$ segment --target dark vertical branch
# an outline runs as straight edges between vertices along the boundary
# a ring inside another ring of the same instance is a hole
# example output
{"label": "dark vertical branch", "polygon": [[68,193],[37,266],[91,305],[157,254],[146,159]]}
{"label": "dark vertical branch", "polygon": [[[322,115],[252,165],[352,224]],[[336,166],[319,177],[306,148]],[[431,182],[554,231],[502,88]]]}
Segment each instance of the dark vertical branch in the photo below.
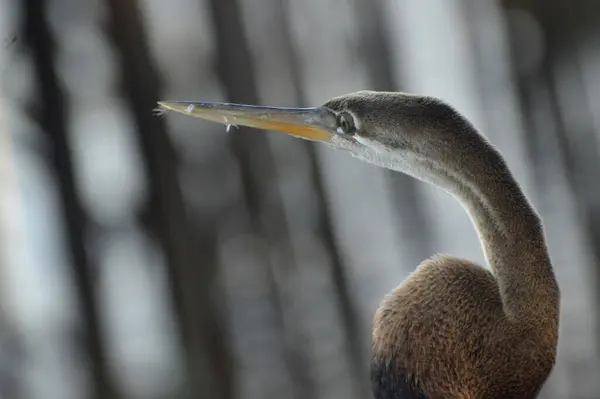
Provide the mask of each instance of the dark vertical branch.
{"label": "dark vertical branch", "polygon": [[[24,386],[23,372],[25,368],[28,351],[24,344],[23,337],[20,332],[7,316],[5,309],[0,308],[0,397],[4,398],[19,399],[26,398]],[[2,297],[3,301],[8,298]]]}
{"label": "dark vertical branch", "polygon": [[394,78],[392,67],[390,44],[385,28],[386,26],[381,1],[377,0],[354,0],[355,12],[357,16],[355,20],[359,34],[358,50],[361,57],[364,61],[372,88],[374,90],[390,91],[395,89],[398,85]]}
{"label": "dark vertical branch", "polygon": [[[517,89],[519,108],[523,110],[524,121],[527,133],[524,137],[525,148],[529,158],[533,175],[533,182],[536,187],[536,191],[543,192],[543,181],[545,180],[543,156],[543,152],[541,147],[538,143],[535,124],[533,118],[535,111],[535,102],[534,93],[540,85],[537,75],[528,74],[527,76],[514,76],[517,83]],[[516,69],[513,62],[513,70]]]}
{"label": "dark vertical branch", "polygon": [[[263,195],[274,180],[275,163],[268,147],[268,143],[263,133],[249,132],[247,128],[242,128],[231,135],[232,148],[239,161],[246,199],[254,226],[270,243],[276,242],[286,252],[290,253],[291,245],[283,208],[280,201],[265,203]],[[254,104],[258,103],[258,94],[253,74],[252,59],[246,37],[243,31],[243,22],[239,5],[236,0],[210,0],[216,36],[218,59],[217,70],[225,89],[228,101]],[[295,347],[287,347],[284,356],[294,382],[294,396],[302,399],[315,397],[314,384],[309,375],[309,367],[302,351]],[[285,333],[294,333],[287,330],[284,320],[285,304],[274,279],[273,272],[270,268],[268,271],[274,291],[273,302],[278,314],[278,322]],[[287,270],[296,269],[292,256],[287,256],[284,263]]]}
{"label": "dark vertical branch", "polygon": [[[577,30],[583,27],[574,22],[582,17],[582,23],[589,19],[590,10],[585,10],[580,3],[576,6],[564,2],[554,3],[560,7],[547,7],[547,3],[542,1],[533,1],[531,12],[537,17],[545,36],[546,50],[538,71],[532,71],[526,76],[518,77],[520,97],[530,132],[535,132],[534,124],[531,119],[536,107],[532,93],[542,88],[548,93],[548,104],[556,131],[549,137],[552,132],[544,132],[542,137],[532,133],[526,135],[528,148],[533,160],[533,168],[537,182],[542,181],[544,177],[543,167],[544,163],[536,161],[548,155],[543,153],[549,139],[555,143],[557,160],[565,174],[568,187],[572,193],[576,204],[578,223],[588,241],[593,259],[593,264],[600,265],[600,207],[596,172],[600,167],[596,136],[591,124],[592,120],[591,110],[588,103],[578,107],[578,112],[585,112],[588,127],[587,131],[573,134],[572,129],[565,117],[569,110],[562,107],[560,101],[561,97],[554,72],[559,60],[572,66],[574,71],[579,72],[570,76],[571,89],[580,95],[569,100],[584,103],[584,88],[576,57],[568,57],[572,50],[572,42],[578,34]],[[593,270],[597,286],[600,281],[600,272],[597,268]],[[522,39],[516,37],[512,39],[513,45]],[[596,331],[600,331],[600,326],[596,326]]]}
{"label": "dark vertical branch", "polygon": [[[597,172],[600,168],[600,155],[598,151],[598,142],[593,126],[593,117],[589,105],[585,99],[585,92],[581,69],[572,44],[580,41],[581,30],[589,24],[590,16],[600,15],[600,9],[586,7],[580,2],[573,3],[561,2],[557,13],[543,17],[541,22],[547,34],[547,51],[542,78],[550,93],[553,110],[558,128],[556,137],[560,160],[565,172],[569,186],[575,197],[580,224],[591,250],[593,265],[600,265],[600,198],[597,180]],[[560,100],[562,95],[559,91],[555,70],[560,61],[571,67],[574,73],[569,76],[570,92],[578,94],[568,99],[572,103],[578,103],[577,112],[582,114],[576,126],[569,126],[568,114],[575,106],[571,104],[569,108],[562,106]],[[600,270],[595,266],[591,271],[597,287],[600,283]],[[537,0],[537,10],[545,10],[547,3]],[[600,319],[596,319],[595,331],[600,331]],[[600,303],[600,290],[595,289],[597,303]],[[572,129],[578,129],[577,133]]]}
{"label": "dark vertical branch", "polygon": [[145,36],[143,23],[136,0],[107,0],[110,14],[109,32],[118,54],[122,72],[122,86],[137,126],[137,136],[144,159],[150,190],[150,205],[153,227],[165,253],[168,265],[168,273],[171,291],[182,334],[182,343],[186,353],[191,393],[193,398],[224,399],[233,399],[234,385],[231,357],[222,320],[215,304],[220,303],[214,289],[217,260],[214,225],[209,221],[193,230],[186,211],[184,199],[178,181],[178,159],[165,127],[164,120],[156,117],[151,113],[159,99],[159,81]]}
{"label": "dark vertical branch", "polygon": [[[570,89],[579,94],[577,97],[570,100],[578,105],[572,105],[571,110],[576,107],[579,119],[576,128],[581,129],[577,134],[568,133],[566,127],[561,130],[558,139],[567,168],[567,172],[582,211],[581,221],[590,245],[593,259],[591,270],[595,285],[595,303],[600,305],[600,188],[597,174],[600,169],[600,154],[598,137],[593,125],[593,111],[585,95],[585,84],[583,80],[583,72],[576,53],[577,47],[570,43],[562,47],[562,55],[566,63],[571,63],[573,73],[570,77]],[[590,16],[596,16],[592,19],[597,23],[600,12],[600,8],[595,1],[595,7],[584,1],[568,5],[565,14],[566,24],[570,24],[576,29],[583,29],[584,26],[578,26],[578,22],[589,24]],[[600,317],[596,317],[595,333],[600,340]],[[583,41],[578,32],[573,32],[572,40]],[[554,97],[558,97],[555,81],[552,90]],[[564,26],[556,26],[557,33],[565,31]],[[595,25],[595,33],[599,32]]]}
{"label": "dark vertical branch", "polygon": [[93,395],[99,399],[116,398],[117,394],[110,377],[106,357],[105,345],[101,336],[102,329],[92,276],[92,263],[86,251],[86,219],[76,186],[66,128],[67,105],[57,78],[54,61],[52,37],[49,26],[44,14],[46,3],[42,0],[24,0],[24,36],[32,53],[35,77],[39,94],[39,103],[36,109],[39,113],[39,122],[43,131],[48,137],[50,145],[50,162],[58,180],[63,215],[66,223],[66,233],[80,314],[83,320],[85,345],[91,370]]}
{"label": "dark vertical branch", "polygon": [[[597,172],[600,168],[598,162],[600,158],[597,150],[598,145],[593,128],[589,125],[589,129],[586,133],[579,132],[573,135],[564,118],[564,112],[569,112],[561,108],[559,101],[560,94],[556,85],[555,77],[548,67],[543,75],[545,85],[548,87],[551,97],[551,102],[558,126],[556,138],[558,145],[560,160],[566,174],[569,187],[575,198],[579,218],[578,222],[581,226],[590,248],[592,257],[592,267],[591,273],[594,277],[596,287],[593,291],[596,295],[596,303],[600,303],[600,291],[596,288],[600,287],[600,271],[596,265],[600,265],[600,206],[598,190]],[[595,331],[600,331],[600,320],[596,319]],[[582,89],[581,80],[573,77],[578,87]],[[578,91],[583,97],[583,90]],[[587,121],[591,122],[591,116]]]}
{"label": "dark vertical branch", "polygon": [[[398,89],[402,84],[394,78],[390,41],[387,31],[381,1],[377,0],[354,0],[357,28],[359,35],[358,49],[365,65],[369,81],[374,90],[390,91]],[[432,234],[429,228],[430,224],[422,205],[420,185],[412,178],[400,173],[385,171],[392,185],[399,215],[402,220],[399,225],[402,230],[402,236],[412,240],[410,247],[414,248],[415,265],[431,253]]]}
{"label": "dark vertical branch", "polygon": [[[367,360],[363,354],[362,350],[358,312],[349,285],[344,265],[337,247],[332,224],[329,217],[330,213],[329,205],[326,199],[325,184],[319,169],[319,161],[314,143],[304,143],[308,151],[310,159],[311,176],[316,194],[318,214],[318,229],[315,233],[319,236],[330,258],[332,269],[332,275],[335,286],[335,290],[344,328],[349,344],[350,364],[357,391],[364,394],[368,393],[367,378]],[[301,62],[290,29],[291,23],[289,19],[289,12],[287,0],[278,0],[276,14],[280,24],[287,57],[290,63],[292,81],[295,93],[295,103],[299,106],[308,106],[302,75],[300,68]]]}

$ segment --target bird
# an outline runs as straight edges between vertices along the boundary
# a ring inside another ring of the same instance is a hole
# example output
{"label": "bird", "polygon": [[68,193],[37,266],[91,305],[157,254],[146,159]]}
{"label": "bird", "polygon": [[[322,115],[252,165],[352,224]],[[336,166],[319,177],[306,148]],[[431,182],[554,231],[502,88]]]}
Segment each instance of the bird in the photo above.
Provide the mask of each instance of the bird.
{"label": "bird", "polygon": [[370,164],[402,173],[440,188],[460,202],[470,218],[477,233],[488,267],[454,256],[438,254],[426,259],[395,288],[383,298],[373,317],[370,368],[371,387],[375,399],[528,399],[537,397],[555,365],[558,343],[560,291],[547,246],[542,220],[511,172],[501,152],[462,114],[448,103],[436,97],[409,93],[364,90],[331,98],[321,106],[310,108],[293,108],[211,102],[159,101],[158,109],[176,112],[231,126],[244,126],[278,132],[319,143],[344,151]]}

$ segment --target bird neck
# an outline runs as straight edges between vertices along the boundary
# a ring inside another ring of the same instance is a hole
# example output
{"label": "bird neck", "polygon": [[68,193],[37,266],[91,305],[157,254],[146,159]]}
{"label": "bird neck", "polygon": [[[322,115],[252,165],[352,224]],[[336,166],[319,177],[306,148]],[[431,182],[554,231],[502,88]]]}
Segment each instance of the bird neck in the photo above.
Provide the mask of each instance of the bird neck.
{"label": "bird neck", "polygon": [[555,332],[558,325],[559,290],[553,271],[540,218],[527,199],[509,170],[501,154],[474,130],[463,134],[460,145],[448,140],[435,145],[436,149],[443,148],[443,153],[433,156],[425,154],[435,154],[436,150],[421,148],[392,150],[371,139],[357,136],[356,140],[362,145],[352,145],[342,142],[340,147],[350,150],[353,155],[367,162],[401,172],[442,188],[458,199],[468,213],[478,233],[486,259],[497,280],[506,315],[517,321],[529,324],[538,323],[540,328]]}
{"label": "bird neck", "polygon": [[506,315],[528,322],[532,316],[547,328],[549,323],[556,328],[558,320],[559,291],[552,267],[540,218],[507,167],[500,153],[487,144],[485,150],[477,153],[477,157],[465,152],[461,162],[453,162],[454,169],[446,164],[437,168],[435,163],[430,163],[442,186],[461,202],[468,213],[478,233],[485,256],[497,280]]}

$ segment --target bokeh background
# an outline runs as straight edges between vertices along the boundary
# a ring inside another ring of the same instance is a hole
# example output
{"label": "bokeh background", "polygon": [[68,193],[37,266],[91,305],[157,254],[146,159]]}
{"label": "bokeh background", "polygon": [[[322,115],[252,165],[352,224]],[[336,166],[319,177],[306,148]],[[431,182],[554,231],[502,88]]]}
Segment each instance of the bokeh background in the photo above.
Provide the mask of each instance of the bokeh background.
{"label": "bokeh background", "polygon": [[159,399],[174,398],[239,399],[370,399],[368,373],[371,319],[379,300],[431,254],[444,252],[485,262],[474,230],[464,210],[447,194],[402,175],[362,163],[348,155],[280,134],[238,129],[226,134],[225,127],[178,115],[157,116],[152,112],[158,99],[210,100],[285,106],[316,106],[334,96],[360,89],[399,90],[439,96],[468,116],[500,149],[545,221],[550,249],[562,290],[561,336],[558,362],[540,398],[600,399],[600,1],[587,0],[1,0],[0,15],[0,399]]}

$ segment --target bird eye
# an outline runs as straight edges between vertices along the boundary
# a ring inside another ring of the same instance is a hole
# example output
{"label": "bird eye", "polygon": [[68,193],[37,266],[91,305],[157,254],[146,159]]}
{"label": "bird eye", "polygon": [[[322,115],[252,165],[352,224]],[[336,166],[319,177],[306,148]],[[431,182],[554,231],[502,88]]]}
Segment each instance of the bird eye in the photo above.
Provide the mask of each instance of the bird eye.
{"label": "bird eye", "polygon": [[337,132],[340,134],[351,135],[356,132],[356,128],[353,116],[347,112],[343,112],[337,115]]}

